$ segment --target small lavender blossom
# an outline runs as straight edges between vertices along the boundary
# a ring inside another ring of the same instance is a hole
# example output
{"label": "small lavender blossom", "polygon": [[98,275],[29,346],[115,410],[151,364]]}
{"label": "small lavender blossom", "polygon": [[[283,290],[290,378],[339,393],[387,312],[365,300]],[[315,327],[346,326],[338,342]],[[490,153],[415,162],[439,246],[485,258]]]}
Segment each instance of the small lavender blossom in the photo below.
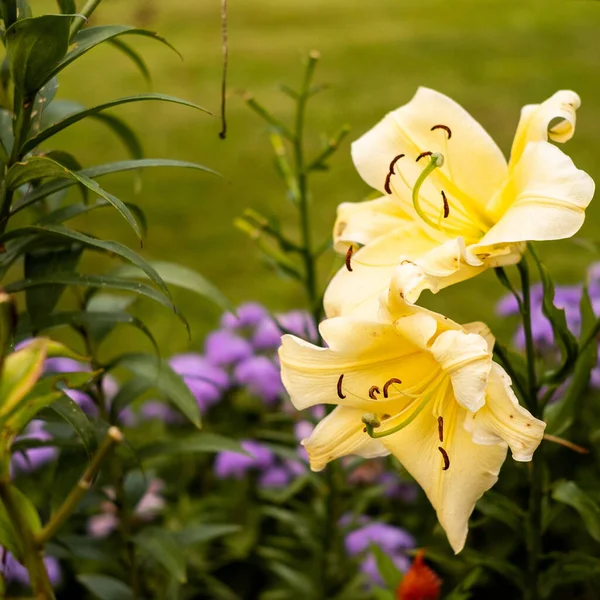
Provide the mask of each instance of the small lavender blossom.
{"label": "small lavender blossom", "polygon": [[293,478],[293,473],[292,473],[282,465],[278,466],[274,466],[264,471],[260,476],[258,481],[259,487],[270,488],[277,488],[286,486]]}
{"label": "small lavender blossom", "polygon": [[229,385],[229,378],[226,372],[221,368],[213,364],[204,357],[198,354],[192,353],[187,353],[174,356],[170,359],[170,364],[174,371],[182,376],[190,391],[194,394],[201,410],[205,410],[219,401]]}
{"label": "small lavender blossom", "polygon": [[240,305],[236,310],[236,315],[230,312],[224,313],[221,319],[221,326],[225,328],[232,329],[252,327],[256,327],[261,320],[267,316],[267,310],[261,305],[257,303],[250,302]]}
{"label": "small lavender blossom", "polygon": [[284,391],[279,369],[274,362],[265,356],[254,356],[236,365],[234,372],[234,378],[237,384],[247,388],[250,393],[259,397],[270,405],[278,399]]}
{"label": "small lavender blossom", "polygon": [[252,345],[247,340],[230,330],[224,329],[214,331],[208,335],[205,341],[205,356],[212,364],[220,366],[230,366],[250,357],[253,353]]}
{"label": "small lavender blossom", "polygon": [[218,453],[214,466],[215,473],[220,479],[229,478],[241,479],[252,469],[263,471],[273,466],[275,459],[274,455],[270,449],[260,443],[250,440],[245,440],[241,442],[242,449],[248,454],[243,454],[231,451],[225,451]]}
{"label": "small lavender blossom", "polygon": [[[29,448],[23,451],[14,452],[11,458],[11,466],[15,472],[30,472],[56,459],[58,452],[57,448],[52,446],[43,446],[45,447]],[[44,441],[51,439],[52,436],[44,430],[42,421],[34,420],[29,424],[24,433],[16,439],[30,439]]]}
{"label": "small lavender blossom", "polygon": [[[6,551],[6,557],[5,564],[1,567],[3,575],[7,581],[13,581],[27,587],[31,583],[27,569],[16,560],[10,552]],[[55,557],[47,556],[43,558],[50,582],[54,588],[59,585],[62,579],[62,573],[59,562]]]}
{"label": "small lavender blossom", "polygon": [[150,420],[158,420],[168,425],[179,425],[185,422],[185,421],[181,414],[164,402],[156,400],[149,400],[143,404],[140,410],[140,414],[143,419]]}
{"label": "small lavender blossom", "polygon": [[314,340],[317,336],[317,330],[313,319],[307,311],[296,310],[277,316],[279,323],[289,332],[299,337]]}
{"label": "small lavender blossom", "polygon": [[251,344],[255,350],[260,351],[274,352],[279,346],[281,341],[282,331],[275,321],[270,317],[266,317],[258,323],[251,338]]}

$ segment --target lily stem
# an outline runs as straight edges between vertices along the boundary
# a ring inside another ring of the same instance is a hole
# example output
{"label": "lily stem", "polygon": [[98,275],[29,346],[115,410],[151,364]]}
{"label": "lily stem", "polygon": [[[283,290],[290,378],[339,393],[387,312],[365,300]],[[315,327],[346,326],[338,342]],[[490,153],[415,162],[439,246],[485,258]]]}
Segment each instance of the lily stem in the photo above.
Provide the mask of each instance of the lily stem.
{"label": "lily stem", "polygon": [[[528,570],[526,584],[526,600],[540,600],[539,587],[540,558],[542,554],[542,520],[543,470],[543,449],[541,445],[537,450],[534,458],[531,463],[529,495],[526,532],[528,559]],[[522,295],[521,312],[525,337],[528,380],[527,391],[525,398],[527,406],[534,417],[540,418],[541,406],[538,400],[538,387],[536,371],[536,355],[532,331],[530,281],[528,264],[524,255],[522,259],[517,266],[521,277]]]}

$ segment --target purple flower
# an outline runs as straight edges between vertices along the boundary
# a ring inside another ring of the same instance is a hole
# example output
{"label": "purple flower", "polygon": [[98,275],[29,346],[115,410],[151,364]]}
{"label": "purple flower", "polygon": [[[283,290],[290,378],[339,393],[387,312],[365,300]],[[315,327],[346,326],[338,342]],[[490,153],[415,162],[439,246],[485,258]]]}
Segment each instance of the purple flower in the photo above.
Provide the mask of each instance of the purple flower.
{"label": "purple flower", "polygon": [[314,340],[317,336],[317,330],[312,317],[307,311],[295,310],[284,314],[278,315],[278,319],[282,326],[288,331],[297,336]]}
{"label": "purple flower", "polygon": [[208,335],[205,341],[205,357],[212,363],[216,365],[229,366],[249,357],[254,353],[250,343],[230,330],[224,329],[215,331]]}
{"label": "purple flower", "polygon": [[[57,448],[52,446],[43,446],[45,447],[29,448],[23,451],[14,452],[11,459],[11,466],[17,472],[29,472],[35,470],[45,464],[54,460],[58,454]],[[28,439],[44,441],[51,439],[51,435],[44,430],[42,422],[35,420],[29,424],[24,434],[17,439]]]}
{"label": "purple flower", "polygon": [[[379,571],[375,556],[372,552],[368,552],[360,564],[360,571],[367,576],[371,583],[382,586],[384,585],[384,581]],[[410,560],[405,554],[395,553],[390,557],[395,565],[400,571],[405,572],[410,568]]]}
{"label": "purple flower", "polygon": [[255,327],[263,318],[267,316],[267,310],[261,305],[257,303],[249,302],[239,306],[236,311],[236,315],[230,312],[224,313],[221,319],[221,326],[228,329],[251,327]]}
{"label": "purple flower", "polygon": [[[29,575],[26,568],[15,559],[10,552],[6,551],[6,559],[2,572],[7,581],[14,581],[24,586],[28,586],[30,582]],[[44,562],[50,582],[54,588],[61,582],[62,574],[59,561],[55,558],[50,556],[45,556]]]}
{"label": "purple flower", "polygon": [[223,393],[229,385],[229,379],[227,373],[221,368],[213,364],[204,357],[200,355],[191,353],[173,356],[169,362],[174,371],[183,377],[184,381],[196,398],[201,410],[205,410],[220,400]]}
{"label": "purple flower", "polygon": [[141,416],[145,419],[151,420],[154,419],[161,421],[169,425],[178,425],[184,422],[182,415],[165,403],[157,400],[149,400],[142,405],[140,412]]}
{"label": "purple flower", "polygon": [[384,488],[383,494],[387,497],[393,499],[401,500],[407,503],[412,503],[416,501],[417,497],[417,487],[412,482],[404,481],[396,474],[389,471],[384,471],[377,477],[376,482]]}
{"label": "purple flower", "polygon": [[376,522],[372,522],[348,534],[345,539],[345,546],[349,555],[353,556],[366,551],[371,544],[375,544],[388,554],[406,550],[415,547],[415,542],[414,537],[403,529],[388,524]]}
{"label": "purple flower", "polygon": [[109,512],[104,512],[90,517],[87,523],[87,531],[90,536],[94,538],[101,539],[109,536],[112,532],[116,530],[119,524],[119,520],[116,514]]}
{"label": "purple flower", "polygon": [[273,403],[284,391],[279,369],[273,362],[264,356],[254,356],[237,365],[234,372],[234,377],[238,385],[246,387],[250,393],[262,398],[268,404]]}
{"label": "purple flower", "polygon": [[259,483],[260,487],[273,488],[283,487],[291,481],[293,474],[283,466],[273,466],[262,473],[259,478]]}
{"label": "purple flower", "polygon": [[277,324],[272,318],[267,316],[259,322],[252,337],[251,342],[254,349],[260,351],[269,351],[273,352],[277,349],[281,342],[282,331]]}
{"label": "purple flower", "polygon": [[224,451],[219,453],[216,458],[214,466],[215,473],[220,479],[229,478],[242,479],[252,468],[260,471],[264,471],[270,468],[275,462],[275,458],[271,450],[265,446],[257,442],[250,440],[246,440],[241,443],[242,448],[249,454],[242,454],[231,451]]}

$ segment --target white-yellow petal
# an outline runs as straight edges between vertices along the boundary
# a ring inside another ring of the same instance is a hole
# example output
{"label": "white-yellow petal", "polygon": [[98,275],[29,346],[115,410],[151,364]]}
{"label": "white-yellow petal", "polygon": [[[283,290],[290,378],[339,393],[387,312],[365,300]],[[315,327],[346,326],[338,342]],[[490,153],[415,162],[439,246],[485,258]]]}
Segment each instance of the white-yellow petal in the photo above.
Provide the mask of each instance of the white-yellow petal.
{"label": "white-yellow petal", "polygon": [[513,172],[502,198],[501,216],[498,221],[477,244],[468,248],[475,253],[484,252],[487,247],[520,242],[564,239],[573,236],[583,224],[585,217],[585,209],[593,198],[595,183],[588,174],[576,168],[571,159],[555,146],[546,142],[536,142],[528,145]]}
{"label": "white-yellow petal", "polygon": [[575,92],[568,90],[561,90],[540,104],[527,105],[522,108],[520,120],[515,135],[511,152],[510,163],[510,168],[514,168],[520,159],[527,145],[532,142],[545,141],[549,138],[554,141],[563,143],[569,140],[574,134],[576,119],[576,110],[581,106],[581,100]]}
{"label": "white-yellow petal", "polygon": [[[437,419],[430,410],[423,410],[413,423],[399,432],[380,439],[382,444],[393,453],[424,490],[433,507],[455,553],[460,552],[464,546],[468,529],[468,521],[478,499],[496,483],[500,468],[506,456],[506,445],[481,446],[474,443],[469,433],[464,430],[463,423],[467,412],[451,399],[444,414],[444,441],[440,443]],[[444,458],[439,447],[444,449],[448,458],[448,468],[444,470]]]}
{"label": "white-yellow petal", "polygon": [[391,232],[376,239],[353,254],[350,260],[351,272],[344,265],[331,281],[325,293],[324,300],[325,311],[328,317],[332,317],[350,314],[372,318],[376,316],[378,311],[380,294],[389,287],[390,280],[402,256],[420,257],[436,246],[438,242],[427,235],[415,223],[410,223],[396,229]]}
{"label": "white-yellow petal", "polygon": [[343,203],[338,206],[336,222],[334,226],[334,249],[339,252],[345,252],[350,244],[366,245],[381,236],[406,225],[406,217],[403,217],[402,205],[392,196],[386,196],[375,200],[353,203]]}
{"label": "white-yellow petal", "polygon": [[493,362],[489,378],[485,406],[475,414],[468,416],[464,426],[472,433],[474,443],[487,445],[505,442],[510,446],[514,460],[521,461],[530,461],[534,452],[542,440],[545,427],[545,422],[535,418],[523,407],[519,403],[510,385],[511,380],[502,367]]}
{"label": "white-yellow petal", "polygon": [[462,328],[468,333],[471,333],[479,335],[485,339],[488,347],[488,352],[492,353],[495,343],[495,337],[492,333],[490,329],[485,323],[478,321],[469,323],[463,324]]}
{"label": "white-yellow petal", "polygon": [[[424,151],[441,152],[446,160],[439,173],[481,207],[506,177],[507,169],[506,161],[497,145],[477,121],[458,104],[447,96],[428,88],[420,88],[409,103],[390,113],[379,123],[352,145],[352,156],[359,174],[370,186],[383,192],[391,160],[399,154],[407,155],[397,163],[409,182],[413,183],[423,167],[421,163],[414,163],[417,156]],[[397,194],[404,198],[410,198],[410,192],[400,184],[394,187]]]}
{"label": "white-yellow petal", "polygon": [[431,346],[431,353],[441,367],[444,372],[450,376],[455,399],[463,407],[472,412],[478,411],[485,403],[488,378],[492,362],[487,342],[482,336],[460,330],[452,330],[441,333],[435,340]]}
{"label": "white-yellow petal", "polygon": [[320,471],[331,461],[347,455],[356,455],[366,458],[371,458],[389,455],[389,451],[379,440],[371,438],[364,430],[362,419],[364,412],[359,409],[338,406],[327,416],[318,423],[309,438],[303,440],[302,444],[307,451],[311,469],[315,471]]}

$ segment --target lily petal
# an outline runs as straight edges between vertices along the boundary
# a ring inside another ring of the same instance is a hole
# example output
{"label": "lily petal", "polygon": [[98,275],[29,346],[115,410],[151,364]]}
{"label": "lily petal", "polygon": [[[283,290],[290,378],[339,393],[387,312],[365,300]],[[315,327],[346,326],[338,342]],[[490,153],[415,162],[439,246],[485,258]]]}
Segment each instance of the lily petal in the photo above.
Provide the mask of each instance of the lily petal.
{"label": "lily petal", "polygon": [[565,239],[572,236],[581,228],[585,218],[585,209],[593,198],[595,183],[588,174],[574,166],[573,161],[555,146],[546,142],[535,142],[528,145],[514,170],[503,195],[500,220],[485,235],[478,244],[468,247],[472,252],[479,253],[496,244],[505,244],[519,242]]}
{"label": "lily petal", "polygon": [[[383,192],[392,159],[400,154],[407,155],[396,164],[409,182],[413,184],[423,167],[414,161],[423,151],[440,152],[446,157],[445,164],[439,171],[446,181],[452,182],[455,188],[475,202],[483,211],[486,200],[492,196],[495,189],[502,184],[507,175],[507,163],[501,151],[486,131],[458,104],[447,96],[428,88],[420,88],[410,102],[387,115],[384,119],[352,145],[352,156],[359,174],[370,186]],[[395,187],[395,193],[410,203],[410,191],[401,185]]]}
{"label": "lily petal", "polygon": [[531,460],[534,452],[542,440],[546,424],[542,421],[533,417],[526,409],[520,406],[516,397],[510,386],[511,382],[510,378],[501,366],[492,362],[492,368],[490,373],[485,405],[478,413],[468,416],[465,422],[465,428],[472,433],[473,441],[478,444],[497,444],[504,441],[510,446],[512,454],[514,460],[526,462]]}
{"label": "lily petal", "polygon": [[437,337],[431,346],[432,354],[443,370],[450,375],[455,398],[468,411],[475,412],[482,408],[486,401],[486,390],[488,383],[488,378],[492,362],[487,342],[482,336],[458,330],[450,330],[442,333]]}
{"label": "lily petal", "polygon": [[390,451],[378,440],[370,437],[364,430],[362,419],[364,412],[359,409],[338,406],[327,416],[318,423],[309,438],[302,441],[302,445],[306,448],[310,462],[310,466],[313,471],[320,471],[331,461],[347,455],[356,455],[366,458],[371,458],[389,455]]}
{"label": "lily petal", "polygon": [[479,335],[485,339],[488,347],[488,351],[492,354],[495,343],[495,337],[492,333],[490,329],[485,323],[477,321],[465,324],[463,324],[463,328],[467,333],[471,333]]}
{"label": "lily petal", "polygon": [[437,246],[438,242],[426,234],[414,223],[407,223],[385,235],[381,236],[366,246],[354,253],[350,260],[351,272],[344,265],[331,281],[325,293],[324,300],[325,311],[328,317],[332,317],[349,314],[371,317],[377,314],[380,293],[388,288],[392,276],[402,256],[422,256]]}
{"label": "lily petal", "polygon": [[[521,158],[527,145],[532,142],[545,141],[549,138],[554,141],[564,143],[574,135],[576,119],[576,110],[581,106],[581,100],[575,92],[568,90],[561,90],[540,104],[527,105],[523,107],[512,147],[509,168],[514,168]],[[553,125],[556,120],[560,121]]]}
{"label": "lily petal", "polygon": [[[438,422],[430,410],[423,410],[411,425],[397,433],[381,438],[382,444],[393,453],[424,490],[433,507],[455,553],[460,552],[464,546],[468,529],[468,520],[478,499],[496,483],[500,468],[506,456],[506,445],[479,446],[474,443],[463,425],[467,412],[451,398],[446,403],[447,410],[443,412],[444,426],[444,441],[440,442],[438,435]],[[448,468],[444,470],[444,458],[439,447],[443,447],[448,459]]]}
{"label": "lily petal", "polygon": [[403,213],[401,204],[393,197],[386,196],[375,200],[353,203],[343,203],[338,206],[336,222],[334,226],[334,249],[339,252],[345,252],[350,244],[366,245],[379,237],[406,225],[406,218],[401,217]]}

